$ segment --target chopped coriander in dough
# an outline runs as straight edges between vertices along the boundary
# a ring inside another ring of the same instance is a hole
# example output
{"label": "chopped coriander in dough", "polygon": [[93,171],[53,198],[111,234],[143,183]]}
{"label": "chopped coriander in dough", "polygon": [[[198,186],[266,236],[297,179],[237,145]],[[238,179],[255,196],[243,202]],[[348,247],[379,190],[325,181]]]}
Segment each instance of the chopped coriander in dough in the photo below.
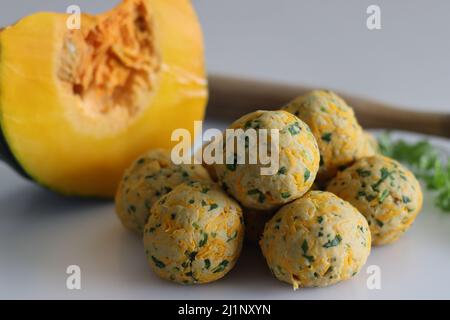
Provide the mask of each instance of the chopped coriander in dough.
{"label": "chopped coriander in dough", "polygon": [[232,269],[240,254],[245,232],[242,211],[241,207],[215,184],[204,182],[194,182],[180,185],[171,192],[160,199],[152,208],[150,217],[144,231],[144,245],[149,265],[156,274],[162,278],[183,284],[207,283],[220,279]]}
{"label": "chopped coriander in dough", "polygon": [[149,215],[151,207],[160,197],[169,192],[181,183],[200,180],[211,181],[207,172],[201,165],[174,165],[171,160],[169,151],[160,149],[156,149],[151,151],[137,159],[126,171],[119,186],[116,196],[116,212],[122,223],[125,227],[139,234],[142,234],[144,226]]}
{"label": "chopped coriander in dough", "polygon": [[331,91],[317,90],[297,98],[282,109],[295,115],[305,122],[310,128],[317,141],[320,151],[320,168],[317,176],[319,181],[324,181],[335,176],[338,170],[353,163],[356,159],[374,154],[373,150],[367,143],[367,138],[357,121],[352,108],[348,106],[344,100]]}
{"label": "chopped coriander in dough", "polygon": [[[257,111],[246,115],[236,121],[231,125],[231,129],[254,129],[258,131],[262,129],[279,129],[279,161],[278,172],[272,175],[261,175],[261,168],[266,166],[261,164],[258,157],[258,164],[240,164],[236,162],[231,164],[215,164],[215,170],[222,186],[226,186],[228,192],[246,207],[261,210],[268,210],[276,208],[300,197],[308,191],[314,182],[319,166],[319,152],[316,141],[309,128],[305,123],[290,113],[281,110],[277,111]],[[249,152],[247,148],[246,155],[247,160]]]}
{"label": "chopped coriander in dough", "polygon": [[374,245],[381,245],[394,242],[404,234],[409,228],[422,208],[423,197],[420,184],[411,172],[397,161],[380,155],[361,159],[353,165],[340,173],[330,183],[327,190],[352,203],[367,219],[372,233],[372,240]]}
{"label": "chopped coriander in dough", "polygon": [[331,285],[350,278],[357,274],[366,262],[371,249],[371,234],[366,220],[352,205],[329,192],[311,191],[301,198],[282,207],[266,225],[260,245],[269,267],[277,279],[292,284],[295,290],[299,287],[321,287]]}

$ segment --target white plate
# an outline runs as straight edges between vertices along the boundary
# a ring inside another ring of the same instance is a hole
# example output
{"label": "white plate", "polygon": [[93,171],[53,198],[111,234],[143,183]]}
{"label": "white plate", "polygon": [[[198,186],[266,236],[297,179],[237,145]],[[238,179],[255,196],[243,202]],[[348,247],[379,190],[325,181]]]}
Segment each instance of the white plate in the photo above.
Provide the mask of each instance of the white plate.
{"label": "white plate", "polygon": [[[0,298],[14,299],[19,298],[46,299],[52,298],[85,299],[97,298],[102,299],[387,299],[398,298],[413,299],[450,298],[450,214],[445,214],[434,207],[431,193],[425,192],[424,208],[409,232],[395,244],[373,249],[367,264],[360,273],[351,280],[326,288],[292,290],[290,286],[276,280],[270,273],[257,247],[246,246],[236,267],[225,278],[212,284],[193,286],[183,286],[160,280],[148,269],[140,239],[123,229],[115,215],[113,204],[109,202],[63,198],[21,179],[4,165],[0,163]],[[66,270],[69,265],[78,265],[81,269],[81,290],[67,290],[66,285]],[[366,268],[371,265],[379,266],[381,273],[381,290],[369,290],[366,283],[369,276]],[[450,153],[450,140],[429,137],[431,141],[445,152]],[[405,133],[400,135],[414,141],[420,136]]]}

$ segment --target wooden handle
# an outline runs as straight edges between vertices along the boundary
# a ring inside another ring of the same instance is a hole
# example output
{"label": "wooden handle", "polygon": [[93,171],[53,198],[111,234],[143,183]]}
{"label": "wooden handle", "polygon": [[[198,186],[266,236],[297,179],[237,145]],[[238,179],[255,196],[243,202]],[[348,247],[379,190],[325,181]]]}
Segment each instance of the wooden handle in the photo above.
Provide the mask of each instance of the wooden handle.
{"label": "wooden handle", "polygon": [[[213,75],[209,77],[210,89],[210,98],[207,116],[213,118],[219,118],[230,122],[247,113],[257,110],[273,110],[278,109],[294,98],[314,89],[309,87],[288,85],[225,76]],[[405,108],[396,107],[383,103],[368,99],[361,98],[339,93],[354,109],[359,122],[365,128],[373,128],[394,129],[411,131],[450,138],[450,113],[435,113],[410,111]]]}

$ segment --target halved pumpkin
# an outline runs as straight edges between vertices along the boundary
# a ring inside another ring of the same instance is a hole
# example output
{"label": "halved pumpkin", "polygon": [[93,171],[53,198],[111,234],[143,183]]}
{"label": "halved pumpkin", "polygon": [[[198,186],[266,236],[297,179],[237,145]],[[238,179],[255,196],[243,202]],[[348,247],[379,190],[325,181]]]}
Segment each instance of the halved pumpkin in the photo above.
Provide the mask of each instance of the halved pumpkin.
{"label": "halved pumpkin", "polygon": [[177,128],[186,128],[193,131],[193,121],[203,119],[207,96],[207,86],[201,30],[190,0],[125,0],[112,11],[96,16],[82,14],[80,30],[69,30],[66,25],[68,14],[39,13],[25,18],[0,32],[0,155],[19,172],[45,186],[61,193],[71,195],[109,197],[113,196],[122,173],[132,160],[150,148],[171,147],[171,132]]}

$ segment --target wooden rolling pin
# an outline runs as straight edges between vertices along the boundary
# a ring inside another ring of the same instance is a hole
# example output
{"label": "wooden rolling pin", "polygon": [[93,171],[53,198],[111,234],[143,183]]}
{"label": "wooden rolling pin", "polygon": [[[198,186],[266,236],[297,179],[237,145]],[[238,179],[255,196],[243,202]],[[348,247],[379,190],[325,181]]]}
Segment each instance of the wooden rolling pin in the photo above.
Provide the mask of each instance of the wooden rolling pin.
{"label": "wooden rolling pin", "polygon": [[[273,110],[278,109],[294,98],[314,89],[309,87],[280,84],[225,76],[213,75],[209,77],[210,87],[210,99],[206,116],[213,119],[222,119],[230,122],[245,114],[259,109],[266,110]],[[450,138],[450,113],[417,112],[393,106],[373,100],[356,97],[338,92],[354,110],[361,125],[365,128],[396,129],[428,134]]]}

